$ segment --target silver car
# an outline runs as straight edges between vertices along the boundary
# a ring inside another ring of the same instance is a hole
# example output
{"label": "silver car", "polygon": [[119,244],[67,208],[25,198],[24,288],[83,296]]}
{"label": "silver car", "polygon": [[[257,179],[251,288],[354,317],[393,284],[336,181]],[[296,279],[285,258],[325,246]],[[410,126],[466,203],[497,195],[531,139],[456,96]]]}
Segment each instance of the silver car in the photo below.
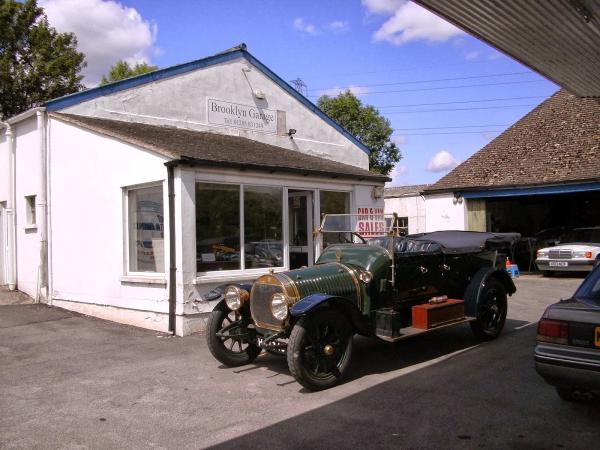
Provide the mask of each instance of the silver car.
{"label": "silver car", "polygon": [[534,352],[536,370],[548,383],[556,388],[560,397],[566,400],[574,400],[591,398],[600,394],[600,266],[589,274],[572,297],[549,306],[544,313],[538,325],[537,343]]}
{"label": "silver car", "polygon": [[600,264],[600,227],[588,227],[586,228],[576,228],[567,233],[559,245],[538,250],[536,262],[539,270],[546,276],[551,275],[555,272],[560,271],[590,271],[595,267]]}

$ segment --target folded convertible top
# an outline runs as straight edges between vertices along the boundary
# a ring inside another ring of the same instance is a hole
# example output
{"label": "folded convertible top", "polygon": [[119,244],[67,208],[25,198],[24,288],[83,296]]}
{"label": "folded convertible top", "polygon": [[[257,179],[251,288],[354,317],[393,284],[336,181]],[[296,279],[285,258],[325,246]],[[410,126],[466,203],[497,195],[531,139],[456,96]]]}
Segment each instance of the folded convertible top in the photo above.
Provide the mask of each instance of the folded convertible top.
{"label": "folded convertible top", "polygon": [[427,245],[431,250],[435,249],[444,253],[464,253],[477,252],[486,249],[492,250],[499,249],[508,249],[518,241],[522,236],[518,233],[497,233],[483,232],[461,231],[437,231],[423,234],[406,236],[404,240],[422,243],[436,244],[438,245]]}

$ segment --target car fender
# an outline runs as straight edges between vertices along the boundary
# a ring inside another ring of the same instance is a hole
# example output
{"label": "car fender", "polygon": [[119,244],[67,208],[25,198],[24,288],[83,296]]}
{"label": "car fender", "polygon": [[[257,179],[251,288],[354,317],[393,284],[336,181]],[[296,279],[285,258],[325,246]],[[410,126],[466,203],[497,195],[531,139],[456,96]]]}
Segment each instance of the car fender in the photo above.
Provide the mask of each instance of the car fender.
{"label": "car fender", "polygon": [[489,279],[494,278],[501,282],[505,289],[507,294],[511,295],[516,292],[516,288],[509,274],[505,270],[490,268],[481,268],[473,277],[470,282],[465,291],[464,299],[465,303],[465,313],[466,315],[475,317],[477,314],[480,295],[486,283]]}
{"label": "car fender", "polygon": [[290,310],[290,315],[295,318],[302,316],[306,316],[315,311],[318,307],[328,306],[339,309],[345,313],[348,318],[352,323],[357,331],[362,334],[369,334],[368,326],[357,306],[350,300],[346,298],[329,294],[316,293],[306,296],[292,306]]}
{"label": "car fender", "polygon": [[228,283],[226,284],[220,285],[214,288],[206,294],[204,296],[204,300],[209,301],[213,301],[220,300],[224,299],[224,294],[227,287],[232,286],[236,286],[241,289],[245,290],[250,293],[253,283]]}

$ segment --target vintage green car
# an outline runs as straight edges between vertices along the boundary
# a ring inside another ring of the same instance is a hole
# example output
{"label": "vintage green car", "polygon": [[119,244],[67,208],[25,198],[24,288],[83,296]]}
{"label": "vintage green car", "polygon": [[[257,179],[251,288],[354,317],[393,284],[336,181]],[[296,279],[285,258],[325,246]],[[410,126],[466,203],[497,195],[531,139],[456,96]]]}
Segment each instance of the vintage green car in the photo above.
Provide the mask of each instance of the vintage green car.
{"label": "vintage green car", "polygon": [[[250,363],[264,350],[286,356],[290,371],[297,381],[310,390],[326,389],[340,382],[347,372],[352,352],[353,335],[359,334],[393,342],[450,326],[469,323],[477,338],[488,340],[498,337],[504,325],[507,312],[507,294],[511,295],[517,290],[505,268],[506,254],[520,235],[456,231],[444,231],[401,237],[393,220],[385,220],[387,232],[381,237],[365,239],[356,231],[355,217],[326,216],[320,230],[323,234],[334,233],[347,243],[333,244],[325,248],[313,266],[260,276],[253,284],[230,285],[214,291],[213,298],[221,294],[222,299],[213,310],[207,324],[207,342],[212,355],[226,366],[238,366]],[[426,321],[432,318],[432,325],[413,324],[414,313],[426,314]]]}

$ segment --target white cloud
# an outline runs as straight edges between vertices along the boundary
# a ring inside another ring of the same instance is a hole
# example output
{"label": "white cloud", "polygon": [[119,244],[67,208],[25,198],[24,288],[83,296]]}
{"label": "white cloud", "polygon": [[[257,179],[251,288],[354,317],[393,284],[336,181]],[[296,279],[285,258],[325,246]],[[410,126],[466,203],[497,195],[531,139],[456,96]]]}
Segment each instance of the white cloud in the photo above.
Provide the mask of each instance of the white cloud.
{"label": "white cloud", "polygon": [[405,2],[405,0],[362,0],[362,3],[367,9],[370,13],[379,14],[391,14],[398,10]]}
{"label": "white cloud", "polygon": [[160,50],[154,46],[157,33],[157,25],[144,19],[136,9],[125,6],[115,1],[89,0],[42,0],[38,3],[44,8],[50,23],[54,27],[60,32],[72,32],[76,35],[78,42],[78,49],[86,55],[87,66],[84,70],[84,83],[89,86],[96,85],[100,80],[102,75],[106,74],[112,65],[121,59],[131,63],[150,62],[152,56],[159,54]]}
{"label": "white cloud", "polygon": [[427,166],[426,170],[430,172],[441,172],[448,171],[456,167],[460,163],[451,153],[446,150],[441,150],[432,157]]}
{"label": "white cloud", "polygon": [[[413,2],[392,2],[388,5],[378,0],[364,0],[363,3],[370,12],[394,14],[372,35],[375,42],[386,41],[396,45],[400,45],[412,41],[423,40],[429,42],[442,42],[463,34],[463,31]],[[396,8],[391,10],[393,4]]]}
{"label": "white cloud", "polygon": [[347,32],[349,29],[349,23],[346,21],[337,20],[332,22],[328,25],[329,29],[335,33],[339,33],[339,34]]}
{"label": "white cloud", "polygon": [[408,141],[408,137],[405,135],[394,135],[392,139],[392,140],[397,146],[401,146],[406,144]]}
{"label": "white cloud", "polygon": [[293,26],[295,30],[299,31],[308,35],[314,35],[318,34],[318,30],[316,26],[312,24],[308,23],[302,18],[296,18],[293,22]]}
{"label": "white cloud", "polygon": [[332,97],[338,96],[340,94],[348,90],[356,96],[359,97],[368,94],[371,90],[367,87],[350,85],[346,87],[336,87],[328,89],[323,90],[319,92],[319,96],[326,95]]}
{"label": "white cloud", "polygon": [[465,59],[468,60],[474,60],[479,58],[481,54],[480,53],[479,51],[470,51],[465,55]]}
{"label": "white cloud", "polygon": [[392,180],[392,181],[386,183],[386,187],[397,186],[401,185],[406,184],[405,178],[409,171],[408,167],[405,165],[396,165],[390,173],[389,176]]}

